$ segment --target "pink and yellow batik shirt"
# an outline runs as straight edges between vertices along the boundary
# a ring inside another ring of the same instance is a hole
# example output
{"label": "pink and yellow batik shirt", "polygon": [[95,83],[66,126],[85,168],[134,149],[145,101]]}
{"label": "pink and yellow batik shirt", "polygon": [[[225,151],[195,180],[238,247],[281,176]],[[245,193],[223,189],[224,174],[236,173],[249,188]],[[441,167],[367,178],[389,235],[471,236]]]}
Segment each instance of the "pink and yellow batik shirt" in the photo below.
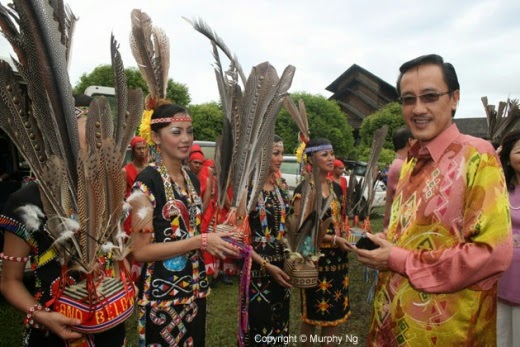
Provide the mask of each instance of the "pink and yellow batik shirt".
{"label": "pink and yellow batik shirt", "polygon": [[381,272],[374,304],[374,317],[371,325],[368,346],[494,346],[496,342],[496,326],[497,278],[510,265],[512,253],[511,222],[506,184],[499,160],[492,146],[484,140],[461,134],[454,123],[435,139],[426,144],[417,142],[410,150],[408,159],[403,166],[392,207],[387,239],[394,244],[389,259],[389,266],[392,271]]}

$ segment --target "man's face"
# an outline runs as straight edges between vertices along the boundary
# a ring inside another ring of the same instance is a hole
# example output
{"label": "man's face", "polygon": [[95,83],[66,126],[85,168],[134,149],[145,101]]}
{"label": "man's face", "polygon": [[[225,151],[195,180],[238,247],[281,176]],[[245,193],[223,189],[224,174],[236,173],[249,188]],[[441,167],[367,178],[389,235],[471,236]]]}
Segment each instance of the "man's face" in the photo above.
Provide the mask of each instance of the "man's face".
{"label": "man's face", "polygon": [[336,177],[340,177],[343,173],[345,168],[344,166],[336,166],[335,168],[334,166],[334,170],[333,173]]}
{"label": "man's face", "polygon": [[441,95],[437,101],[430,102],[426,102],[417,96],[423,95],[429,93],[444,93],[448,91],[448,87],[443,78],[440,66],[428,64],[412,68],[403,75],[401,81],[401,97],[412,96],[417,97],[415,103],[410,105],[403,103],[402,108],[404,119],[416,139],[422,142],[427,142],[432,140],[446,129],[452,124],[452,111],[456,109],[460,94],[459,90],[453,91],[452,95],[448,94]]}
{"label": "man's face", "polygon": [[143,162],[147,162],[148,158],[148,147],[146,143],[144,142],[138,142],[134,147],[133,152],[134,158],[138,160]]}
{"label": "man's face", "polygon": [[191,171],[195,174],[198,175],[202,168],[203,164],[203,162],[197,159],[195,159],[188,162],[190,170]]}

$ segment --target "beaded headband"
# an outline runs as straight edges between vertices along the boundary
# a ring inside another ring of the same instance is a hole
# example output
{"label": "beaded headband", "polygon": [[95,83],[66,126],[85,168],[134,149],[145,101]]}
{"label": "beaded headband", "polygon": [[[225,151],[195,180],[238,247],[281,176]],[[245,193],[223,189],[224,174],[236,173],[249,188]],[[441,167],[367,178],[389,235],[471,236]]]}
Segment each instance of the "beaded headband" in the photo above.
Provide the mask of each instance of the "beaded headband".
{"label": "beaded headband", "polygon": [[277,142],[273,142],[273,146],[284,147],[283,141],[279,141]]}
{"label": "beaded headband", "polygon": [[178,122],[192,122],[192,121],[191,117],[177,117],[173,116],[169,118],[161,118],[153,119],[151,120],[151,124],[163,123]]}
{"label": "beaded headband", "polygon": [[333,148],[331,144],[323,144],[325,145],[321,145],[310,147],[305,148],[305,154],[313,153],[315,152],[328,150],[332,150]]}

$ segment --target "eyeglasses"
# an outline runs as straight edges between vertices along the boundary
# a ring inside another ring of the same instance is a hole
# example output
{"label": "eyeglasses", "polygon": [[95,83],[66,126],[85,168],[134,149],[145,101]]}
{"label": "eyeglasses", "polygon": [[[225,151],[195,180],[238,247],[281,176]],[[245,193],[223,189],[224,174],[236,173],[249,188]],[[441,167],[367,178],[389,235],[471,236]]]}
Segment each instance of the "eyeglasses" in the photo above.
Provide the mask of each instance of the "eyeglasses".
{"label": "eyeglasses", "polygon": [[409,106],[417,104],[416,103],[418,97],[420,99],[422,103],[433,103],[439,100],[440,97],[447,94],[452,93],[449,91],[441,93],[442,92],[428,92],[424,94],[418,96],[408,95],[402,96],[397,100],[403,105]]}

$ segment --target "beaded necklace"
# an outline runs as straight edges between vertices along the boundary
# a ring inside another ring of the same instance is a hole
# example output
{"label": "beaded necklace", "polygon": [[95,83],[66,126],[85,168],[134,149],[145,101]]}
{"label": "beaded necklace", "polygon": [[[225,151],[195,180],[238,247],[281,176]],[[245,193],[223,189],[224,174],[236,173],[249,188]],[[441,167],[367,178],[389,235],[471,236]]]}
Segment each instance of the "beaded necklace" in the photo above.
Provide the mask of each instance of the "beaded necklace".
{"label": "beaded necklace", "polygon": [[335,235],[340,236],[341,228],[341,205],[334,191],[333,186],[333,181],[329,179],[326,180],[328,180],[329,190],[329,194],[332,194],[332,199],[330,207],[331,208],[333,221],[334,231]]}
{"label": "beaded necklace", "polygon": [[[278,205],[273,200],[273,207],[275,211],[274,215],[275,219],[275,225],[278,225],[278,233],[275,240],[281,240],[285,233],[286,208],[285,203],[279,189],[278,185],[274,185],[274,192],[278,201]],[[263,233],[267,242],[271,241],[271,235],[268,231],[268,226],[267,215],[266,211],[265,204],[264,192],[262,190],[258,198],[258,203],[259,217]]]}
{"label": "beaded necklace", "polygon": [[170,177],[164,164],[160,163],[156,167],[159,171],[163,180],[164,188],[167,201],[163,209],[163,216],[166,212],[171,219],[170,223],[172,230],[176,230],[179,226],[179,219],[181,216],[181,210],[175,205],[176,198],[175,200],[174,189],[178,195],[186,197],[189,215],[186,227],[191,238],[197,234],[198,234],[197,226],[201,224],[200,209],[201,201],[195,190],[190,178],[185,169],[181,167],[181,171],[184,177],[187,191],[183,192],[180,186],[174,181]]}

